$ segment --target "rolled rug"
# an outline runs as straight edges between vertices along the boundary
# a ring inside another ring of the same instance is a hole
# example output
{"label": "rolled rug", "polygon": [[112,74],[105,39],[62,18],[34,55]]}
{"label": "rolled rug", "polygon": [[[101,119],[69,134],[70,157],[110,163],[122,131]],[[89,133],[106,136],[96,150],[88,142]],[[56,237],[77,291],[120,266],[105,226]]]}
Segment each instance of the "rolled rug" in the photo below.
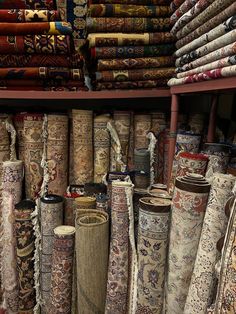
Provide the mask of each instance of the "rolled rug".
{"label": "rolled rug", "polygon": [[[115,3],[126,4],[131,4],[146,5],[144,4],[153,5],[169,5],[171,1],[172,0],[115,0]],[[114,3],[114,1],[112,0],[92,0],[92,3]],[[181,0],[177,0],[175,1],[179,1]]]}
{"label": "rolled rug", "polygon": [[169,224],[171,201],[169,200],[161,199],[150,197],[144,197],[139,200],[139,214],[138,237],[138,242],[137,246],[138,258],[137,303],[137,307],[136,314],[151,313],[161,314],[163,311],[164,297],[165,266],[166,262],[168,241]]}
{"label": "rolled rug", "polygon": [[52,256],[51,286],[50,295],[50,299],[49,303],[48,314],[62,313],[67,314],[71,314],[72,290],[73,265],[74,255],[75,233],[75,228],[71,226],[59,226],[54,229],[54,236]]}
{"label": "rolled rug", "polygon": [[133,201],[134,219],[134,228],[135,240],[137,244],[138,235],[139,219],[139,211],[140,209],[139,200],[144,197],[148,197],[149,196],[148,191],[147,189],[141,189],[135,188],[134,191],[133,197]]}
{"label": "rolled rug", "polygon": [[135,81],[124,81],[117,82],[113,81],[111,82],[97,82],[96,85],[96,89],[97,91],[101,90],[124,89],[147,89],[159,87],[167,86],[168,79],[167,78],[164,78],[155,80]]}
{"label": "rolled rug", "polygon": [[98,194],[96,198],[96,210],[105,211],[103,212],[109,213],[108,202],[108,196],[105,194]]}
{"label": "rolled rug", "polygon": [[54,229],[58,226],[62,225],[63,221],[63,199],[61,196],[50,194],[43,196],[40,200],[40,208],[41,230],[41,241],[40,264],[40,280],[41,304],[41,314],[47,314],[50,308],[50,296],[51,282],[52,260],[53,245],[54,233]]}
{"label": "rolled rug", "polygon": [[200,237],[210,189],[210,184],[200,175],[190,175],[177,178],[176,177],[174,193],[172,201],[172,210],[170,232],[167,281],[166,298],[166,313],[177,314],[184,313],[184,308],[189,289],[192,274]]}
{"label": "rolled rug", "polygon": [[147,135],[148,133],[151,129],[151,123],[152,123],[150,114],[137,114],[135,115],[134,116],[134,144],[136,149],[143,148],[148,148],[148,140]]}
{"label": "rolled rug", "polygon": [[16,0],[14,3],[10,0],[3,0],[1,3],[1,8],[4,9],[46,9],[51,10],[55,9],[55,5],[54,0],[38,0],[31,2],[30,0],[30,2],[26,0]]}
{"label": "rolled rug", "polygon": [[[14,115],[13,119],[13,123],[16,131],[16,151],[18,159],[24,161],[24,155],[25,151],[24,142],[24,120],[21,112],[20,114],[18,114]],[[7,137],[8,139],[8,135],[7,133]]]}
{"label": "rolled rug", "polygon": [[208,163],[208,157],[205,155],[201,154],[197,154],[186,152],[181,152],[179,155],[178,165],[177,170],[176,177],[180,177],[184,176],[189,173],[193,173],[205,176],[206,171]]}
{"label": "rolled rug", "polygon": [[155,172],[156,174],[156,182],[158,183],[165,184],[164,180],[167,181],[166,174],[167,176],[167,158],[168,154],[169,138],[169,131],[166,129],[164,129],[158,134],[157,139],[157,159]]}
{"label": "rolled rug", "polygon": [[103,183],[96,183],[90,182],[92,183],[85,183],[84,188],[84,196],[90,196],[95,197],[100,194],[105,194],[107,189],[105,184]]}
{"label": "rolled rug", "polygon": [[30,200],[23,200],[15,205],[14,215],[15,217],[15,225],[14,223],[16,242],[16,248],[18,280],[19,292],[19,303],[18,312],[19,314],[23,313],[32,314],[34,313],[34,307],[36,303],[36,298],[34,285],[34,262],[35,238],[33,224],[31,216],[35,208],[35,203]]}
{"label": "rolled rug", "polygon": [[16,241],[14,231],[14,224],[15,220],[14,211],[15,204],[19,203],[21,199],[23,174],[23,162],[18,160],[19,161],[5,161],[2,165],[2,227],[2,246],[1,259],[2,273],[1,271],[2,279],[2,286],[4,289],[3,304],[8,313],[17,314],[19,310],[19,286],[17,270],[16,247]]}
{"label": "rolled rug", "polygon": [[78,193],[74,192],[66,192],[68,193],[64,194],[64,220],[63,218],[64,225],[74,226],[75,224],[76,205],[76,203],[75,199],[79,197],[80,196]]}
{"label": "rolled rug", "polygon": [[74,179],[76,184],[83,184],[83,185],[87,182],[93,182],[93,172],[94,174],[93,167],[93,112],[86,110],[72,110],[73,128],[73,141],[74,147],[73,151],[74,155]]}
{"label": "rolled rug", "polygon": [[16,9],[12,10],[0,9],[0,22],[5,22],[12,23],[16,22],[23,23],[39,21],[43,22],[47,22],[60,20],[60,15],[59,11],[53,10],[34,10]]}
{"label": "rolled rug", "polygon": [[173,12],[185,2],[185,0],[175,0],[171,1],[170,7]]}
{"label": "rolled rug", "polygon": [[67,115],[49,114],[47,117],[47,157],[49,176],[48,189],[48,193],[62,196],[66,191],[68,184],[67,180],[68,174],[68,119]]}
{"label": "rolled rug", "polygon": [[182,3],[180,7],[176,9],[174,13],[171,15],[170,20],[171,24],[174,25],[175,25],[178,20],[196,4],[198,0],[187,0]]}
{"label": "rolled rug", "polygon": [[232,194],[232,190],[234,186],[236,178],[234,176],[222,174],[215,174],[213,177],[212,184],[203,224],[198,248],[193,272],[184,310],[184,314],[194,314],[196,313],[201,314],[206,313],[207,307],[211,304],[214,291],[214,287],[216,283],[215,268],[216,263],[220,260],[220,255],[216,247],[218,241],[225,233],[228,220],[224,211],[226,203]]}
{"label": "rolled rug", "polygon": [[148,173],[150,173],[150,152],[148,149],[144,149],[140,148],[134,150],[134,165],[135,171],[142,171]]}
{"label": "rolled rug", "polygon": [[111,208],[112,192],[112,182],[118,180],[122,181],[126,181],[127,177],[131,174],[128,172],[109,172],[107,175],[107,189],[108,203],[108,207]]}
{"label": "rolled rug", "polygon": [[103,114],[105,115],[100,115],[94,118],[94,182],[97,183],[101,183],[105,175],[106,175],[110,168],[110,135],[109,131],[107,127],[107,124],[110,119],[109,115]]}
{"label": "rolled rug", "polygon": [[[76,221],[76,255],[77,269],[76,267],[77,275],[77,292],[78,301],[77,314],[90,313],[104,313],[105,307],[108,260],[109,238],[109,224],[108,215],[102,211],[92,210],[82,210],[77,212]],[[94,267],[94,261],[96,261],[96,267]]]}
{"label": "rolled rug", "polygon": [[79,197],[75,199],[76,205],[76,212],[77,210],[86,209],[96,209],[96,198],[94,197],[84,196],[80,196],[82,197]]}
{"label": "rolled rug", "polygon": [[139,171],[135,171],[134,176],[134,182],[135,188],[140,189],[147,189],[150,185],[150,172]]}

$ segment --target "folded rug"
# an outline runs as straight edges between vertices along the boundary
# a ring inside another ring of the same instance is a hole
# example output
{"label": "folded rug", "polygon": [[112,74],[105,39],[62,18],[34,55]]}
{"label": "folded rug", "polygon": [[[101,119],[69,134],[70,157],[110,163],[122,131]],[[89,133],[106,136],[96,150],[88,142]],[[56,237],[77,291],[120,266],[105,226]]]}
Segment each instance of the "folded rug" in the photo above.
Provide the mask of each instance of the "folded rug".
{"label": "folded rug", "polygon": [[138,89],[147,88],[147,89],[165,86],[167,85],[168,79],[157,79],[159,80],[154,80],[138,81],[134,81],[114,82],[98,82],[96,85],[96,90],[113,89]]}
{"label": "folded rug", "polygon": [[183,14],[187,12],[196,4],[198,0],[187,0],[183,2],[179,8],[177,8],[175,12],[171,15],[170,20],[171,24],[174,25]]}
{"label": "folded rug", "polygon": [[59,11],[51,10],[34,10],[16,9],[8,10],[0,9],[0,22],[5,22],[12,23],[16,22],[20,23],[29,22],[34,22],[36,23],[41,22],[60,21],[60,15]]}
{"label": "folded rug", "polygon": [[0,9],[45,9],[52,10],[56,8],[56,5],[55,0],[13,0],[15,1],[9,0],[1,0],[0,7]]}

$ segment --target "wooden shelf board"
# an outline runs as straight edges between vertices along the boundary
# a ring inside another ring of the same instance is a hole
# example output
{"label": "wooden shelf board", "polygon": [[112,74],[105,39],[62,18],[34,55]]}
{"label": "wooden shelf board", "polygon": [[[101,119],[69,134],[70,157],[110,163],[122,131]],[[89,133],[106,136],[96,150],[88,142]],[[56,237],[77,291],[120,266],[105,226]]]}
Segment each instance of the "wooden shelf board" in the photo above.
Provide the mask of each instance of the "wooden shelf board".
{"label": "wooden shelf board", "polygon": [[213,92],[217,92],[228,91],[236,89],[236,77],[227,77],[229,78],[225,78],[207,81],[195,83],[179,85],[171,87],[171,94],[182,94],[199,93],[203,92],[207,93],[208,92],[212,93]]}

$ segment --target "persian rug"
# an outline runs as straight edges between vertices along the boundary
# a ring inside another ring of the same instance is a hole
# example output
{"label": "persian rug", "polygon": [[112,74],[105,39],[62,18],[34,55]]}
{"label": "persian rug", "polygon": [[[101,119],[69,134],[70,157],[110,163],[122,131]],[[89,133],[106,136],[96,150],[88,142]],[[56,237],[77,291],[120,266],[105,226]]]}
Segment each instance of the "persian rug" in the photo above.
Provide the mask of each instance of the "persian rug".
{"label": "persian rug", "polygon": [[226,34],[225,34],[218,38],[189,53],[184,55],[177,59],[175,63],[176,67],[180,67],[187,63],[189,63],[199,58],[208,54],[209,53],[218,49],[226,46],[226,45],[234,43],[236,40],[236,30],[233,30]]}
{"label": "persian rug", "polygon": [[153,88],[166,86],[167,85],[168,79],[159,79],[157,80],[134,81],[114,82],[98,82],[96,85],[96,90],[100,90],[109,89],[107,90],[116,89],[148,89]]}
{"label": "persian rug", "polygon": [[116,180],[125,181],[126,179],[130,174],[129,172],[123,172],[113,171],[109,171],[107,175],[107,189],[108,203],[108,207],[111,208],[112,192],[112,182]]}
{"label": "persian rug", "polygon": [[166,129],[162,131],[158,134],[157,141],[157,160],[155,172],[156,172],[156,182],[159,183],[166,183],[168,175],[168,158],[169,138],[169,131],[170,130]]}
{"label": "persian rug", "polygon": [[76,205],[75,199],[79,197],[80,195],[77,193],[69,193],[71,192],[64,194],[64,220],[63,218],[64,225],[74,226],[75,225],[75,221]]}
{"label": "persian rug", "polygon": [[103,183],[96,183],[92,182],[90,183],[85,183],[84,188],[84,196],[90,196],[95,197],[100,194],[106,194],[106,189],[107,191],[106,185]]}
{"label": "persian rug", "polygon": [[0,57],[0,67],[6,68],[13,67],[52,67],[75,68],[82,68],[83,64],[83,62],[82,57],[78,54],[74,53],[76,54],[71,54],[70,56],[62,55],[56,55],[34,54],[5,54],[7,55],[1,54]]}
{"label": "persian rug", "polygon": [[107,124],[110,119],[110,115],[103,114],[105,115],[98,115],[98,116],[94,118],[94,127],[93,125],[94,130],[93,135],[94,133],[94,182],[96,183],[100,183],[102,182],[105,175],[106,175],[110,168],[110,148],[111,144],[110,135],[109,131],[107,127]]}
{"label": "persian rug", "polygon": [[105,194],[99,194],[98,196],[97,194],[96,201],[96,210],[103,211],[107,213],[109,213],[108,202],[108,196]]}
{"label": "persian rug", "polygon": [[20,88],[23,89],[29,87],[38,89],[49,88],[47,89],[54,88],[59,88],[57,89],[64,88],[72,88],[74,87],[82,90],[84,88],[84,82],[82,81],[69,80],[55,79],[47,79],[49,80],[43,79],[9,79],[5,80],[0,80],[0,88],[2,89],[6,88],[18,87],[18,91]]}
{"label": "persian rug", "polygon": [[236,65],[232,65],[234,66],[229,66],[221,68],[217,68],[212,70],[206,71],[196,74],[192,75],[182,78],[178,79],[174,79],[174,78],[169,80],[168,83],[169,86],[179,85],[191,83],[204,81],[208,80],[212,80],[225,77],[231,77],[236,75]]}
{"label": "persian rug", "polygon": [[211,70],[217,68],[221,68],[226,67],[232,65],[236,65],[236,55],[234,55],[232,56],[226,57],[208,64],[204,65],[188,71],[179,73],[177,74],[177,78],[182,78],[188,76]]}
{"label": "persian rug", "polygon": [[110,247],[108,273],[107,288],[105,311],[106,314],[118,313],[122,314],[131,313],[135,313],[136,298],[137,260],[134,233],[134,223],[132,197],[133,197],[132,182],[112,181],[111,218],[111,232]]}
{"label": "persian rug", "polygon": [[113,71],[116,70],[136,69],[155,68],[163,67],[168,66],[174,66],[174,58],[171,56],[161,56],[163,57],[143,58],[138,58],[116,59],[99,59],[97,63],[97,70],[99,71],[103,71],[112,69]]}
{"label": "persian rug", "polygon": [[234,20],[235,21],[236,15],[232,16],[222,23],[209,31],[198,37],[192,41],[190,43],[183,46],[179,45],[178,40],[176,44],[176,45],[178,49],[175,53],[175,57],[180,57],[185,54],[190,52],[199,47],[217,38],[218,38],[232,30],[236,28]]}
{"label": "persian rug", "polygon": [[14,2],[11,0],[2,0],[0,5],[0,9],[43,9],[54,10],[56,7],[55,0],[15,0]]}
{"label": "persian rug", "polygon": [[181,152],[179,155],[178,165],[177,168],[176,177],[182,177],[188,174],[189,173],[193,173],[205,176],[206,171],[208,163],[208,157],[205,155],[201,154],[197,154],[186,152]]}
{"label": "persian rug", "polygon": [[166,296],[166,309],[167,313],[178,314],[183,313],[185,302],[189,289],[190,282],[193,270],[203,223],[210,188],[210,184],[200,175],[190,175],[183,177],[176,178],[174,193],[172,201],[172,209],[169,246],[167,283]]}
{"label": "persian rug", "polygon": [[151,129],[152,125],[150,124],[152,123],[151,116],[150,114],[135,114],[134,117],[134,148],[138,149],[141,148],[146,148],[147,150],[149,143],[149,139],[148,141],[147,135]]}
{"label": "persian rug", "polygon": [[[174,35],[175,34],[179,31],[181,31],[184,27],[188,27],[186,25],[199,16],[199,19],[203,13],[202,12],[211,9],[207,7],[209,6],[216,0],[200,0],[202,1],[197,1],[193,7],[187,12],[182,15],[176,22],[173,27],[171,31]],[[212,11],[212,10],[213,9],[209,10]]]}
{"label": "persian rug", "polygon": [[19,286],[17,269],[16,246],[16,241],[14,227],[15,218],[14,213],[14,207],[21,199],[22,188],[23,172],[23,165],[22,161],[5,161],[2,165],[2,241],[1,264],[2,287],[4,288],[3,305],[8,313],[18,314],[19,306]]}
{"label": "persian rug", "polygon": [[56,21],[60,21],[60,16],[59,11],[51,10],[32,10],[16,9],[6,10],[0,9],[0,22],[14,23],[19,22],[17,23],[36,22],[45,22]]}
{"label": "persian rug", "polygon": [[93,164],[93,112],[86,110],[72,110],[73,128],[73,142],[74,146],[73,148],[74,158],[73,156],[74,162],[74,179],[76,184],[84,184],[87,182],[93,182],[94,175]]}
{"label": "persian rug", "polygon": [[140,34],[136,33],[132,34],[128,33],[94,33],[88,34],[87,39],[89,42],[89,46],[90,48],[95,47],[101,47],[106,46],[104,47],[115,46],[133,46],[148,45],[152,45],[166,43],[173,43],[174,41],[174,36],[169,32],[159,32],[157,33],[146,33]]}
{"label": "persian rug", "polygon": [[75,49],[76,51],[80,51],[80,49],[84,44],[85,43],[87,34],[86,29],[86,25],[87,5],[87,1],[85,0],[56,0],[57,2],[57,9],[60,11],[62,20],[65,21],[69,22],[72,26],[73,31],[72,35]]}
{"label": "persian rug", "polygon": [[[193,13],[194,18],[176,33],[176,37],[179,39],[182,38],[198,28],[200,26],[207,22],[213,18],[226,9],[232,4],[232,0],[216,0],[207,7],[206,7],[209,2],[210,1],[206,1],[204,2],[203,0],[199,2],[195,5],[196,13],[194,10]],[[213,26],[213,27],[218,25],[216,24],[211,26]],[[199,14],[197,13],[202,12]],[[200,11],[203,10],[203,12]],[[197,16],[195,15],[198,14]]]}
{"label": "persian rug", "polygon": [[10,147],[9,136],[6,128],[6,124],[5,122],[7,118],[7,116],[1,116],[0,114],[0,136],[1,140],[0,149],[0,178],[2,175],[2,163],[7,160],[9,160],[10,154]]}
{"label": "persian rug", "polygon": [[59,195],[63,195],[66,191],[68,184],[68,129],[68,116],[61,114],[48,114],[47,117],[47,138],[46,142],[47,148],[47,159],[49,179],[48,184],[48,193],[53,194]]}
{"label": "persian rug", "polygon": [[36,23],[32,22],[24,23],[6,23],[2,22],[1,24],[0,22],[0,36],[4,35],[8,36],[12,35],[38,35],[42,34],[53,35],[69,35],[72,33],[72,29],[70,24],[66,22],[42,22]]}
{"label": "persian rug", "polygon": [[[127,163],[128,169],[132,169],[134,164],[134,145],[135,147],[134,140],[134,112],[131,112],[130,123],[130,136],[129,140],[128,155],[128,165]],[[135,82],[134,86],[138,86],[139,84],[141,87],[141,84],[137,82]],[[116,82],[116,84],[122,84],[122,82]],[[124,81],[123,83],[125,83]]]}
{"label": "persian rug", "polygon": [[169,5],[171,1],[172,0],[114,0],[91,0],[91,3],[94,4],[99,3],[112,4],[116,3],[117,4],[127,4],[144,5]]}
{"label": "persian rug", "polygon": [[19,302],[18,313],[21,314],[21,313],[34,314],[33,310],[36,303],[36,298],[34,286],[34,260],[35,240],[33,224],[31,216],[35,208],[35,203],[30,200],[24,200],[15,205],[14,215],[15,217],[15,222],[14,226],[16,241],[16,255],[18,279],[19,295]]}
{"label": "persian rug", "polygon": [[52,255],[51,285],[49,306],[47,314],[63,313],[64,314],[71,314],[72,288],[73,266],[74,257],[75,235],[75,228],[72,226],[59,226],[54,229],[54,237]]}
{"label": "persian rug", "polygon": [[74,155],[73,151],[74,147],[73,138],[73,125],[72,110],[69,110],[68,114],[69,116],[69,178],[68,176],[69,184],[71,185],[75,185],[74,174]]}
{"label": "persian rug", "polygon": [[142,171],[146,173],[150,173],[150,151],[147,149],[140,148],[134,150],[134,169],[137,171]]}
{"label": "persian rug", "polygon": [[23,36],[17,35],[19,36],[0,36],[0,54],[42,54],[40,53],[47,54],[70,54],[71,50],[71,41],[69,35],[29,35]]}
{"label": "persian rug", "polygon": [[224,211],[225,206],[230,196],[235,183],[235,177],[230,175],[220,174],[215,174],[213,177],[210,193],[203,225],[194,267],[185,306],[184,313],[188,314],[192,314],[196,313],[201,314],[206,313],[207,307],[211,304],[213,295],[213,289],[216,283],[215,270],[215,264],[220,260],[220,255],[216,247],[218,241],[225,233],[227,225],[227,218]]}
{"label": "persian rug", "polygon": [[[16,151],[18,159],[24,161],[24,154],[25,150],[24,145],[24,121],[21,114],[17,114],[13,116],[13,124],[16,131]],[[8,138],[8,135],[7,136]]]}
{"label": "persian rug", "polygon": [[167,255],[169,224],[171,201],[169,200],[161,199],[150,197],[144,197],[139,200],[140,207],[139,212],[138,239],[137,247],[138,257],[138,269],[137,292],[137,307],[136,314],[150,313],[151,314],[159,314],[163,313],[164,297],[165,267]]}
{"label": "persian rug", "polygon": [[236,43],[233,43],[221,48],[220,48],[215,51],[212,52],[189,63],[183,66],[175,69],[177,73],[184,72],[192,70],[201,66],[207,65],[209,64],[210,65],[214,62],[226,57],[232,56],[236,54]]}
{"label": "persian rug", "polygon": [[[77,309],[78,313],[104,313],[105,308],[106,292],[109,245],[109,220],[108,216],[105,212],[96,210],[82,210],[76,213],[76,248],[77,276],[77,291],[78,305]],[[94,261],[96,261],[96,267],[94,267]]]}
{"label": "persian rug", "polygon": [[96,199],[95,197],[87,196],[81,196],[75,199],[76,205],[76,210],[89,209],[96,209]]}
{"label": "persian rug", "polygon": [[[130,81],[135,80],[133,81],[144,80],[155,80],[161,78],[169,78],[173,76],[175,72],[175,68],[173,67],[171,68],[157,68],[149,69],[151,68],[143,69],[135,69],[107,71],[96,72],[96,79],[98,82],[101,81]],[[0,70],[0,76],[1,74],[1,68]]]}
{"label": "persian rug", "polygon": [[40,264],[40,283],[41,305],[41,314],[47,314],[51,306],[50,303],[51,277],[52,265],[53,244],[54,238],[54,229],[58,226],[62,225],[63,221],[63,198],[60,196],[49,194],[40,199],[40,214],[41,236]]}
{"label": "persian rug", "polygon": [[[134,228],[135,242],[137,246],[138,237],[139,221],[139,216],[140,208],[139,201],[141,198],[148,197],[150,196],[147,189],[139,189],[135,188],[134,191],[133,198],[133,202],[134,220]],[[137,253],[138,255],[138,250]]]}
{"label": "persian rug", "polygon": [[183,2],[179,8],[177,8],[171,16],[170,19],[170,23],[173,25],[180,19],[182,15],[183,15],[187,12],[196,4],[198,0],[187,0]]}
{"label": "persian rug", "polygon": [[[97,47],[91,48],[90,53],[91,51],[91,56],[93,59],[97,59],[128,58],[153,57],[154,57],[166,55],[170,56],[175,50],[175,45],[173,44],[161,44],[163,45],[159,45],[137,46],[133,46],[111,47]],[[1,38],[0,41],[1,43]]]}
{"label": "persian rug", "polygon": [[91,4],[89,7],[88,11],[88,15],[92,17],[165,17],[170,15],[171,11],[169,6],[161,6],[139,5],[117,4]]}
{"label": "persian rug", "polygon": [[235,274],[236,268],[235,260],[236,244],[236,220],[235,213],[236,215],[235,196],[234,199],[234,204],[231,210],[231,214],[228,225],[223,248],[222,252],[222,256],[221,260],[222,260],[219,279],[217,296],[216,299],[215,310],[213,314],[229,314],[234,312],[235,308],[236,296],[234,286],[235,288],[235,283],[233,274]]}
{"label": "persian rug", "polygon": [[153,132],[155,136],[159,136],[157,135],[166,128],[167,124],[166,120],[166,116],[165,112],[156,111],[152,111],[154,112],[151,112],[152,122],[152,127],[151,131]]}
{"label": "persian rug", "polygon": [[205,34],[210,31],[217,26],[225,21],[229,18],[236,13],[236,3],[232,3],[232,4],[216,15],[209,19],[198,27],[194,27],[194,29],[190,34],[186,35],[178,41],[178,45],[177,48],[179,48],[189,43],[197,38],[202,35]]}
{"label": "persian rug", "polygon": [[172,2],[171,0],[170,7],[172,11],[173,12],[177,10],[185,1],[186,0],[173,0]]}
{"label": "persian rug", "polygon": [[206,173],[206,177],[208,180],[211,179],[215,172],[216,173],[226,173],[226,171],[228,163],[228,158],[225,158],[221,156],[213,155],[208,155],[209,160],[207,169]]}
{"label": "persian rug", "polygon": [[87,30],[89,33],[114,32],[132,33],[137,32],[149,32],[168,31],[170,27],[170,18],[143,18],[139,17],[133,18],[129,17],[127,18],[105,17],[87,17],[86,22]]}
{"label": "persian rug", "polygon": [[122,151],[122,159],[125,165],[129,164],[128,163],[128,153],[130,138],[131,115],[132,114],[128,111],[114,111],[113,116],[114,123],[119,137]]}

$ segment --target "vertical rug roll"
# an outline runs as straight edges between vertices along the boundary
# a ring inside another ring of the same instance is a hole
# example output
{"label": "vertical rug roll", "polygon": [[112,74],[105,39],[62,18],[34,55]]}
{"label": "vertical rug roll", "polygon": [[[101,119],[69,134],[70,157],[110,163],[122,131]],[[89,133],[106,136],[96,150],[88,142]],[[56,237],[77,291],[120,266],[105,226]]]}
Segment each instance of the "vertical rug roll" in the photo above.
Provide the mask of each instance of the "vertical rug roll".
{"label": "vertical rug roll", "polygon": [[43,152],[43,139],[42,135],[43,121],[43,114],[32,114],[26,113],[21,115],[24,122],[23,128],[24,148],[25,149],[24,154],[25,184],[25,189],[26,197],[33,199],[37,197],[39,193],[41,187],[43,175],[43,170],[41,167],[41,163]]}
{"label": "vertical rug roll", "polygon": [[31,216],[35,208],[35,203],[30,200],[24,200],[15,205],[15,209],[14,213],[15,217],[15,227],[17,264],[18,279],[19,291],[19,305],[18,314],[33,314],[33,310],[36,303],[36,299],[34,285],[34,259],[33,261],[35,246],[35,239],[32,220]]}
{"label": "vertical rug roll", "polygon": [[133,161],[134,157],[133,155],[134,153],[134,149],[135,145],[134,140],[134,114],[135,113],[131,112],[130,121],[130,135],[129,140],[128,157],[128,169],[133,169],[134,159]]}
{"label": "vertical rug roll", "polygon": [[101,183],[103,178],[107,173],[109,171],[110,155],[110,136],[108,128],[107,129],[107,124],[110,119],[110,115],[102,115],[95,117],[94,122],[94,182],[97,183]]}
{"label": "vertical rug roll", "polygon": [[68,119],[67,115],[49,114],[47,117],[47,156],[49,176],[48,193],[62,196],[66,191],[68,184],[68,123]]}
{"label": "vertical rug roll", "polygon": [[130,131],[131,120],[131,116],[130,112],[124,111],[114,111],[114,115],[113,116],[115,125],[118,135],[119,136],[122,150],[122,157],[123,161],[127,166],[128,160],[128,151],[129,147]]}
{"label": "vertical rug roll", "polygon": [[133,273],[135,265],[134,246],[135,245],[134,238],[134,229],[133,208],[131,208],[130,198],[126,195],[132,196],[132,185],[130,182],[112,181],[111,220],[112,221],[109,260],[108,275],[105,314],[110,314],[117,313],[122,314],[131,313],[133,297],[135,293],[134,281],[135,274]]}
{"label": "vertical rug roll", "polygon": [[150,173],[150,151],[147,149],[135,149],[134,152],[134,166],[136,171],[143,171],[147,173]]}
{"label": "vertical rug roll", "polygon": [[164,298],[164,292],[165,270],[167,252],[170,211],[171,204],[170,200],[161,199],[150,197],[140,198],[139,224],[138,231],[138,279],[137,284],[138,288],[137,299],[137,307],[136,314],[150,313],[151,314],[161,314],[163,310]]}
{"label": "vertical rug roll", "polygon": [[18,313],[19,291],[17,276],[16,248],[16,243],[14,235],[14,205],[21,200],[22,187],[23,173],[23,165],[22,161],[4,161],[2,168],[2,214],[3,232],[2,241],[3,245],[2,260],[2,285],[4,288],[4,303],[6,310],[10,313]]}
{"label": "vertical rug roll", "polygon": [[78,314],[88,314],[90,313],[103,314],[105,309],[106,289],[107,277],[108,259],[109,237],[109,224],[108,215],[102,211],[92,210],[82,210],[76,213],[76,258],[77,266],[76,270],[77,274],[77,288],[78,306],[77,310]]}
{"label": "vertical rug roll", "polygon": [[60,196],[50,194],[45,196],[40,199],[41,238],[41,246],[40,269],[40,284],[42,304],[41,309],[41,314],[46,314],[49,309],[48,304],[50,296],[51,278],[52,256],[53,246],[54,230],[57,226],[62,225],[63,221],[63,198]]}
{"label": "vertical rug roll", "polygon": [[71,185],[75,184],[74,177],[74,155],[73,148],[74,150],[73,137],[73,124],[72,111],[69,111],[69,145],[69,185]]}
{"label": "vertical rug roll", "polygon": [[170,233],[167,280],[166,303],[166,313],[171,314],[179,314],[183,313],[186,299],[196,256],[199,241],[201,234],[202,225],[207,204],[210,187],[210,185],[201,175],[191,174],[184,177],[180,177],[176,179],[174,193],[172,203],[172,211]]}
{"label": "vertical rug roll", "polygon": [[59,226],[54,229],[54,237],[52,257],[51,287],[48,314],[56,314],[60,313],[67,314],[71,314],[72,287],[73,267],[74,254],[75,234],[75,228],[72,226]]}
{"label": "vertical rug roll", "polygon": [[73,138],[74,150],[73,148],[74,156],[74,178],[76,184],[84,184],[87,182],[93,182],[93,122],[93,112],[86,110],[72,110],[73,126]]}
{"label": "vertical rug roll", "polygon": [[137,114],[135,115],[134,116],[134,141],[135,147],[136,149],[143,148],[148,148],[148,146],[149,142],[147,137],[146,137],[149,132],[151,128],[151,115],[147,114]]}
{"label": "vertical rug roll", "polygon": [[96,198],[94,197],[80,196],[82,197],[79,197],[75,199],[76,205],[76,209],[80,210],[81,209],[96,209]]}
{"label": "vertical rug roll", "polygon": [[138,235],[139,217],[139,208],[140,208],[139,204],[139,200],[143,197],[145,197],[149,196],[148,191],[147,189],[139,189],[135,188],[134,190],[133,199],[134,219],[134,231],[136,243],[137,243]]}
{"label": "vertical rug roll", "polygon": [[183,176],[184,176],[188,173],[193,173],[198,174],[204,176],[206,171],[206,169],[208,162],[208,157],[202,154],[196,154],[185,152],[183,152],[179,154],[178,166],[177,170],[176,177]]}
{"label": "vertical rug roll", "polygon": [[219,239],[225,234],[227,223],[227,218],[224,211],[225,204],[230,196],[236,179],[234,176],[222,174],[214,174],[210,193],[203,225],[200,239],[195,263],[185,307],[184,314],[205,314],[207,307],[211,304],[214,284],[215,284],[215,265],[219,258],[219,253],[217,252],[216,245]]}
{"label": "vertical rug roll", "polygon": [[155,135],[156,136],[162,131],[166,128],[166,120],[165,113],[161,112],[151,112],[152,124],[152,131]]}
{"label": "vertical rug roll", "polygon": [[24,126],[23,114],[20,113],[15,115],[13,120],[14,122],[14,126],[16,130],[17,140],[16,145],[17,151],[17,155],[18,159],[23,161],[24,159],[24,150],[25,152],[24,143],[24,138],[23,134]]}
{"label": "vertical rug roll", "polygon": [[76,203],[75,199],[79,197],[79,194],[75,193],[66,193],[64,196],[64,225],[74,226],[75,222],[76,204]]}

